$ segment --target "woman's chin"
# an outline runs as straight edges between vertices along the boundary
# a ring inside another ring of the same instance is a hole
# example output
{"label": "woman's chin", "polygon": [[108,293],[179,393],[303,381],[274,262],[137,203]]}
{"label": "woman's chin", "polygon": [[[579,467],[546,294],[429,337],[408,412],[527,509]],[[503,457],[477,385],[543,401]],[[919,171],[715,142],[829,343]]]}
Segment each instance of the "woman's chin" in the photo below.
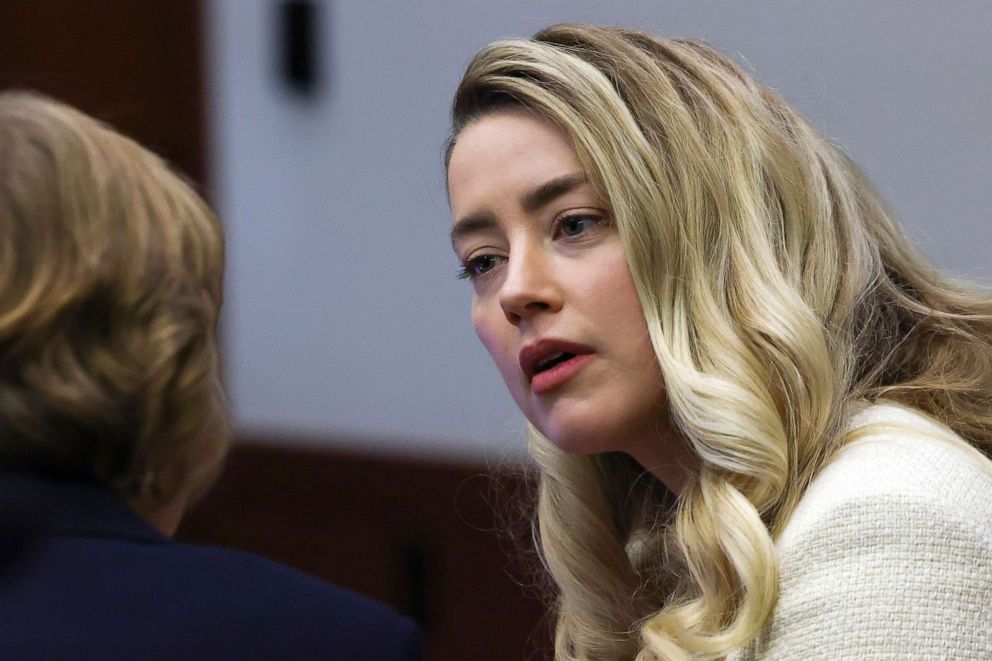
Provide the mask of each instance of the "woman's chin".
{"label": "woman's chin", "polygon": [[547,439],[559,449],[570,454],[586,455],[613,451],[618,449],[617,437],[605,429],[593,426],[563,422],[558,422],[545,425],[535,425]]}

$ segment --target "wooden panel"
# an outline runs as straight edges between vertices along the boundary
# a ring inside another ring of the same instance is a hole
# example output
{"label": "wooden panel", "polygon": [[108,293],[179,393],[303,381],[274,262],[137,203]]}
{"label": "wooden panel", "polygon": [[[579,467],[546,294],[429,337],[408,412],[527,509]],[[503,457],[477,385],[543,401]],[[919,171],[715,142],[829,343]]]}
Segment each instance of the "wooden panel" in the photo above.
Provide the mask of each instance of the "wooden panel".
{"label": "wooden panel", "polygon": [[0,89],[29,88],[54,96],[110,123],[170,160],[200,185],[207,184],[204,127],[202,21],[200,0],[1,0],[0,5]]}
{"label": "wooden panel", "polygon": [[528,483],[519,476],[500,475],[498,489],[487,469],[380,458],[255,442],[237,443],[225,473],[214,490],[186,519],[177,537],[186,541],[232,546],[256,552],[389,604],[418,620],[424,629],[430,661],[499,661],[548,658],[550,633],[534,589],[520,587],[541,573],[535,557],[526,558],[513,549],[526,547],[529,529],[522,515],[512,527],[498,520],[497,512],[526,509],[514,502],[527,502],[533,495]]}

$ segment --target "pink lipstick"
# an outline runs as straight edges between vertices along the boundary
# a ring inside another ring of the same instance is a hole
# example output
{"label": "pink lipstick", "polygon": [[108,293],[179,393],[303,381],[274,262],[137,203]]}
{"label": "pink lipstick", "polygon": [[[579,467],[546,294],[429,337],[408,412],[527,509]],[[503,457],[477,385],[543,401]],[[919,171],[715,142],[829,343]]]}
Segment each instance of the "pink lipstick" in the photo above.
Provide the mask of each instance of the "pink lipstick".
{"label": "pink lipstick", "polygon": [[559,387],[579,371],[593,358],[593,354],[580,354],[558,363],[551,367],[534,375],[531,381],[531,388],[533,392],[539,394],[553,390]]}
{"label": "pink lipstick", "polygon": [[519,363],[522,370],[529,379],[532,391],[538,394],[550,391],[559,387],[585,366],[596,353],[590,348],[581,344],[550,338],[545,338],[527,345],[520,352]]}

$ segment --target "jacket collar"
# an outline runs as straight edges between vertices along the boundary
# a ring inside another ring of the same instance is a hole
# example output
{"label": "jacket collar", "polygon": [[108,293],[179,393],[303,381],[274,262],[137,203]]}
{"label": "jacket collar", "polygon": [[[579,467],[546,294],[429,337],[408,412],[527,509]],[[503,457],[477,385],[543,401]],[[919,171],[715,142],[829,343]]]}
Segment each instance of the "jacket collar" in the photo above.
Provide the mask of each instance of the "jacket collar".
{"label": "jacket collar", "polygon": [[61,479],[38,473],[0,469],[0,517],[15,519],[46,536],[68,536],[121,538],[148,543],[171,543],[170,538],[147,523],[119,496],[109,489],[89,482]]}

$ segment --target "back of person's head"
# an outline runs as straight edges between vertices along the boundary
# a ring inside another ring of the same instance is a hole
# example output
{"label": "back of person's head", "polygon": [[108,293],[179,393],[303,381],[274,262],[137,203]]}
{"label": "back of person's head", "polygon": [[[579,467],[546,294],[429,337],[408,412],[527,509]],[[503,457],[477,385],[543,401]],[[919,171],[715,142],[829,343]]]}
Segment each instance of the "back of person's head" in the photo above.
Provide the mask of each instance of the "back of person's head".
{"label": "back of person's head", "polygon": [[226,408],[219,377],[217,327],[222,295],[224,248],[220,224],[201,198],[159,158],[124,136],[70,107],[32,93],[0,93],[0,464],[99,482],[129,499],[166,503],[178,494],[195,497],[204,492],[219,472],[228,446]]}

